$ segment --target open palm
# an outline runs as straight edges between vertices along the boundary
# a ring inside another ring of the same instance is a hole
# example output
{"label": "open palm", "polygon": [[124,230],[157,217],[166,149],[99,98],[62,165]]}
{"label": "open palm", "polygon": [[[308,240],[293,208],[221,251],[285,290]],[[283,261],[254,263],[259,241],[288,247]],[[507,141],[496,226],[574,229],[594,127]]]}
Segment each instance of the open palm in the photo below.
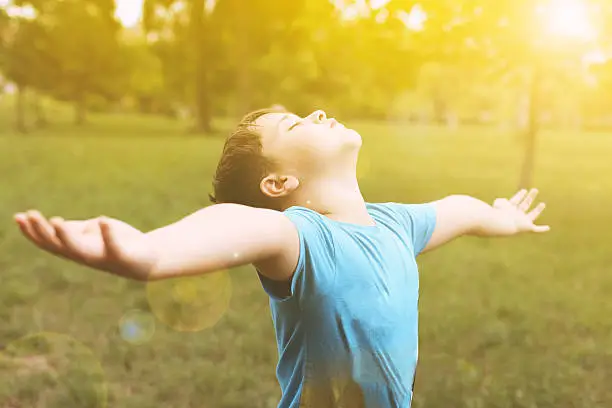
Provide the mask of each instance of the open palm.
{"label": "open palm", "polygon": [[536,232],[540,233],[549,231],[550,227],[546,225],[536,225],[535,222],[545,208],[545,203],[539,203],[537,206],[530,210],[533,203],[538,194],[538,189],[532,189],[529,191],[522,189],[511,198],[507,199],[500,198],[494,201],[493,207],[504,212],[513,222],[518,232]]}
{"label": "open palm", "polygon": [[81,264],[111,272],[128,267],[133,267],[134,261],[147,262],[147,252],[142,239],[143,233],[130,225],[116,219],[101,217],[85,220],[73,220],[67,221],[59,217],[54,217],[49,220],[43,216],[40,212],[32,210],[25,213],[16,214],[15,219],[25,237],[40,248],[52,254]]}

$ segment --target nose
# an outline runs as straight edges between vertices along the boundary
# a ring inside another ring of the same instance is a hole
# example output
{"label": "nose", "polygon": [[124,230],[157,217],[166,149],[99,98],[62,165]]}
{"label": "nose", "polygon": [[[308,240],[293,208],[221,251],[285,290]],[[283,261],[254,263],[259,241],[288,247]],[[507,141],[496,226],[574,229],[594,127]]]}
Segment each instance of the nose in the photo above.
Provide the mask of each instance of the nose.
{"label": "nose", "polygon": [[310,118],[316,123],[323,123],[327,118],[326,113],[322,110],[317,110],[310,115]]}

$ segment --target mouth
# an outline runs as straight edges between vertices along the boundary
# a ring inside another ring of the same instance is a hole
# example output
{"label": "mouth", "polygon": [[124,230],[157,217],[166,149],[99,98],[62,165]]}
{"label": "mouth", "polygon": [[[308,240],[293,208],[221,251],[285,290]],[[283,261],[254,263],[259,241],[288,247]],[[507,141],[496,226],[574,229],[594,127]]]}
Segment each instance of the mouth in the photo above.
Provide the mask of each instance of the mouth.
{"label": "mouth", "polygon": [[340,125],[336,119],[330,119],[330,128],[334,128],[339,125]]}

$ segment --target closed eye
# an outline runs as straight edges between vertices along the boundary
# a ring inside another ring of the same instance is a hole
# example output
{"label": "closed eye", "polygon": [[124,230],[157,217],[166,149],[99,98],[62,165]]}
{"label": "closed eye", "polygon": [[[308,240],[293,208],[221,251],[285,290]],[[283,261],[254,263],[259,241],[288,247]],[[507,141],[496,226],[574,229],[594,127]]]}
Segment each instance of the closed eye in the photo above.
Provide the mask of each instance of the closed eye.
{"label": "closed eye", "polygon": [[290,131],[299,125],[303,123],[301,121],[297,121],[297,122],[293,124],[293,125],[289,127],[288,131]]}

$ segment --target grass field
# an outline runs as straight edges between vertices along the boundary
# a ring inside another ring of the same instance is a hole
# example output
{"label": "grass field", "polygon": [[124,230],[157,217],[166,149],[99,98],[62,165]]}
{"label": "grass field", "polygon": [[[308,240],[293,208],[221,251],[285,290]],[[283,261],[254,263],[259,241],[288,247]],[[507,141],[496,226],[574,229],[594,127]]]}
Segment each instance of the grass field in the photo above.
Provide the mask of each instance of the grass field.
{"label": "grass field", "polygon": [[[81,130],[66,123],[60,111],[49,130],[21,136],[9,132],[10,112],[0,106],[0,344],[6,347],[0,359],[0,407],[114,408],[191,407],[196,408],[275,407],[281,393],[275,378],[276,348],[266,298],[252,269],[246,267],[182,283],[171,282],[149,287],[82,268],[39,252],[21,237],[11,219],[14,212],[36,208],[47,214],[76,218],[108,214],[146,230],[172,222],[207,204],[211,177],[222,146],[222,138],[185,137],[179,124],[159,118],[96,116]],[[421,258],[420,359],[414,407],[440,408],[521,407],[612,407],[612,250],[612,135],[544,133],[539,143],[535,182],[548,206],[541,220],[553,226],[550,234],[498,240],[465,238]],[[458,132],[381,123],[347,123],[362,132],[364,143],[359,169],[363,193],[369,202],[424,202],[455,193],[471,194],[487,201],[514,193],[520,166],[520,147],[516,139],[494,129],[465,129]]]}

